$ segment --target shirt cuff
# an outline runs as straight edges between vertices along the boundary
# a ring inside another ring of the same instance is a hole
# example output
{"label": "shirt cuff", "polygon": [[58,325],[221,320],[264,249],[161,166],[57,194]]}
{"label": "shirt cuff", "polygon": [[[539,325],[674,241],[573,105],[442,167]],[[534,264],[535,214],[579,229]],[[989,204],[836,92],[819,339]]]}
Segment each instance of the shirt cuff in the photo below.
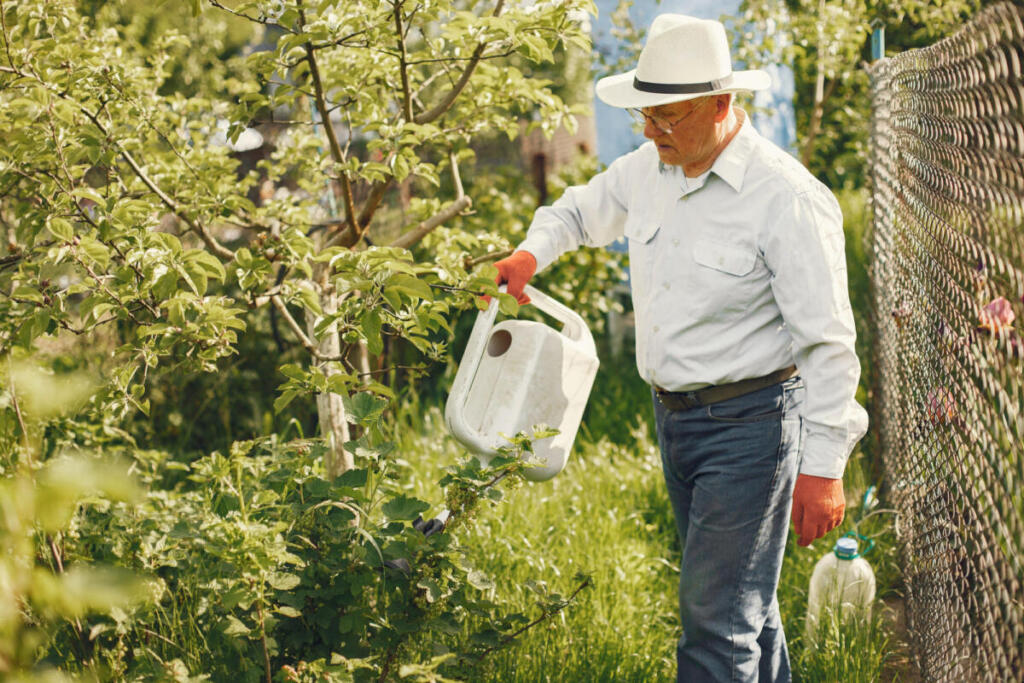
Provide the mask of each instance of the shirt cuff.
{"label": "shirt cuff", "polygon": [[557,259],[560,254],[551,242],[543,235],[530,235],[515,249],[518,251],[526,251],[532,254],[535,258],[537,262],[537,272],[542,271]]}
{"label": "shirt cuff", "polygon": [[837,440],[830,435],[811,428],[804,422],[804,431],[801,448],[802,457],[798,473],[833,479],[842,479],[849,453],[847,446],[846,439]]}

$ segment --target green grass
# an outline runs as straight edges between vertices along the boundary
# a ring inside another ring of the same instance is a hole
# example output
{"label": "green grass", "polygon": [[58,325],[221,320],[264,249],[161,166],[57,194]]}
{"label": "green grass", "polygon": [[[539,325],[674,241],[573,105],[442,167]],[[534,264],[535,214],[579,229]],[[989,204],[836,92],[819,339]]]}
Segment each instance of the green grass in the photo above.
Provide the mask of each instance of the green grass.
{"label": "green grass", "polygon": [[[514,647],[494,654],[482,671],[472,673],[471,681],[518,682],[666,681],[674,678],[675,641],[680,635],[676,598],[679,552],[669,500],[664,487],[656,443],[648,427],[649,397],[617,412],[599,396],[639,396],[645,394],[625,362],[612,365],[617,374],[603,372],[595,387],[595,407],[588,415],[591,424],[578,441],[566,470],[547,483],[527,483],[509,493],[505,501],[484,510],[461,538],[470,564],[485,571],[495,582],[494,596],[526,610],[534,603],[527,581],[542,581],[565,596],[575,588],[574,575],[581,570],[592,577],[592,585],[555,618],[526,632]],[[880,681],[895,650],[888,618],[881,598],[870,622],[828,627],[817,649],[807,647],[803,636],[807,589],[813,566],[840,535],[852,528],[867,482],[865,460],[858,450],[846,471],[848,514],[843,526],[804,550],[789,539],[779,593],[796,681]],[[440,408],[419,406],[402,416],[404,440],[399,451],[417,456],[400,479],[411,482],[417,495],[442,507],[444,497],[432,482],[464,453],[445,431]],[[876,537],[877,546],[868,556],[878,579],[880,598],[891,596],[899,580],[891,522],[886,514],[875,514],[861,525],[860,534]],[[603,421],[613,421],[615,434],[628,433],[621,443],[597,437]]]}

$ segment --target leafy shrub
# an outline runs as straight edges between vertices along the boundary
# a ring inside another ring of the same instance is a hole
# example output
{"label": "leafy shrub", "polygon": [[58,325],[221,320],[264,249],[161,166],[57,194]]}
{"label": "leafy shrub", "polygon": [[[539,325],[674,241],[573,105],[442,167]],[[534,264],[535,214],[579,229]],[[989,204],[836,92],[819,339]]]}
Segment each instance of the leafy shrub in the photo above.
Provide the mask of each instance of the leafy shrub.
{"label": "leafy shrub", "polygon": [[[70,670],[95,667],[120,681],[172,675],[176,667],[220,680],[299,680],[301,671],[335,680],[390,680],[402,669],[410,676],[429,678],[436,669],[463,673],[481,664],[489,653],[512,642],[512,635],[538,619],[490,600],[491,578],[467,565],[456,532],[484,501],[500,501],[503,485],[516,482],[525,462],[513,451],[483,470],[475,459],[448,472],[440,482],[447,491],[450,516],[425,522],[429,504],[406,494],[394,475],[393,443],[382,439],[384,400],[365,393],[353,396],[348,412],[366,432],[353,446],[361,465],[330,481],[323,475],[323,442],[299,440],[284,443],[274,437],[235,443],[225,455],[217,451],[183,466],[161,452],[137,452],[135,468],[150,491],[141,505],[117,503],[82,510],[67,552],[75,560],[109,562],[155,578],[163,588],[157,602],[94,616],[80,628],[65,627],[53,651],[66,654],[60,664]],[[566,599],[545,593],[540,619],[566,605]],[[473,634],[465,630],[470,619],[477,625]],[[91,653],[84,660],[76,654],[84,647]],[[519,438],[516,448],[520,451],[530,443]],[[87,632],[88,643],[76,643]]]}

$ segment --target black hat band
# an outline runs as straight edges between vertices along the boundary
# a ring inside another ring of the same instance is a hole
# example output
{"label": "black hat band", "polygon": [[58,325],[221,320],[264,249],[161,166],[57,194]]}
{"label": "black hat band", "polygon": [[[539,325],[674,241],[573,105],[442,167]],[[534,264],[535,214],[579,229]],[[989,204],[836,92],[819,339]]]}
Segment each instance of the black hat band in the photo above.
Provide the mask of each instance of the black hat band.
{"label": "black hat band", "polygon": [[662,94],[694,94],[714,91],[729,87],[733,79],[733,73],[723,78],[701,83],[677,84],[661,83],[642,81],[634,76],[634,88],[641,91]]}

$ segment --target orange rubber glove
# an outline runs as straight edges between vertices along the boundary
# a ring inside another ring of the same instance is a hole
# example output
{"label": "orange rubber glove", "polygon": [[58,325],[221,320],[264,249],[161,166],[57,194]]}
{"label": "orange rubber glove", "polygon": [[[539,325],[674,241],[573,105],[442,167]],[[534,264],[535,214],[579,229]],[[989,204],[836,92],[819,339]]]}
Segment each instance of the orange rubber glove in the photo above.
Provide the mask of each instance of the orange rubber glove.
{"label": "orange rubber glove", "polygon": [[536,258],[528,251],[515,251],[512,255],[495,263],[499,273],[496,281],[497,285],[508,284],[507,293],[515,297],[520,305],[524,305],[530,302],[530,298],[523,293],[524,288],[536,271],[537,265]]}
{"label": "orange rubber glove", "polygon": [[806,546],[816,539],[820,538],[840,524],[844,518],[845,502],[842,480],[799,474],[793,491],[792,518],[795,530],[798,535],[798,546]]}

